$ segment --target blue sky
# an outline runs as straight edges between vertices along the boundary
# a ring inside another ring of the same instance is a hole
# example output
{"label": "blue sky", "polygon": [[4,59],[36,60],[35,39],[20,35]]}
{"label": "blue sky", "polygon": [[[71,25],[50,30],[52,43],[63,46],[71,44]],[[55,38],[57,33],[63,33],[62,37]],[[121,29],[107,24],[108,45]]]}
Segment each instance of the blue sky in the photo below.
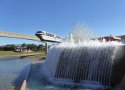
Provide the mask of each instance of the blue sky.
{"label": "blue sky", "polygon": [[[64,37],[68,35],[72,30],[77,23],[78,22],[82,22],[88,25],[91,30],[96,33],[100,36],[115,35],[125,35],[125,0],[0,0],[0,30],[10,32],[20,33],[23,34],[34,35],[36,31],[40,29],[63,36]],[[18,43],[16,44],[23,43],[38,43],[36,42],[18,39],[1,38],[0,36],[0,45],[10,43]]]}

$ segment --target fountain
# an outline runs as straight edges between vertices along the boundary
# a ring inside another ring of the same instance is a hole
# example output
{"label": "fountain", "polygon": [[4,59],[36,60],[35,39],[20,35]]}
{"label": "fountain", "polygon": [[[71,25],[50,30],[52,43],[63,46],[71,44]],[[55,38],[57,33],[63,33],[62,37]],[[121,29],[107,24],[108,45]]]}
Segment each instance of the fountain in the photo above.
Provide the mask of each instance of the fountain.
{"label": "fountain", "polygon": [[40,90],[41,88],[45,90],[56,90],[68,90],[72,89],[77,90],[81,89],[84,90],[115,90],[121,90],[119,86],[121,82],[124,86],[124,80],[122,80],[125,74],[125,70],[122,68],[125,68],[125,45],[119,42],[115,42],[113,41],[107,42],[93,41],[93,38],[97,38],[92,36],[94,35],[88,31],[88,27],[77,25],[72,33],[65,40],[65,41],[57,45],[51,46],[48,51],[46,59],[44,63],[33,64],[30,73],[27,86],[29,90]]}
{"label": "fountain", "polygon": [[[85,43],[80,43],[76,44],[72,43],[64,43],[51,47],[49,51],[47,56],[46,61],[43,65],[42,71],[49,81],[55,84],[71,85],[76,86],[82,86],[83,88],[87,88],[94,89],[111,87],[111,86],[120,84],[121,81],[125,73],[125,71],[121,68],[125,67],[123,62],[125,62],[122,60],[125,60],[123,50],[125,50],[124,46],[122,46],[122,44],[115,42],[106,42],[108,43],[92,42],[87,43],[83,42]],[[117,72],[121,71],[120,72],[120,73]]]}
{"label": "fountain", "polygon": [[[88,36],[89,34],[87,31],[85,34],[85,31],[81,32],[82,30],[87,29],[84,27],[83,29],[82,27],[78,25],[76,29],[72,35],[71,33],[67,40],[66,41],[58,45],[52,46],[49,50],[48,54],[47,55],[46,61],[43,65],[41,72],[44,72],[44,75],[47,79],[50,82],[57,85],[65,85],[76,86],[85,88],[90,89],[97,89],[99,90],[114,87],[120,84],[124,75],[125,75],[125,70],[123,70],[123,66],[125,69],[125,51],[125,47],[122,43],[118,42],[107,42],[91,41],[90,38],[94,38],[90,36]],[[76,33],[76,30],[77,30],[78,33]],[[87,35],[87,36],[84,35],[88,34]],[[82,37],[80,36],[81,34],[82,36]]]}

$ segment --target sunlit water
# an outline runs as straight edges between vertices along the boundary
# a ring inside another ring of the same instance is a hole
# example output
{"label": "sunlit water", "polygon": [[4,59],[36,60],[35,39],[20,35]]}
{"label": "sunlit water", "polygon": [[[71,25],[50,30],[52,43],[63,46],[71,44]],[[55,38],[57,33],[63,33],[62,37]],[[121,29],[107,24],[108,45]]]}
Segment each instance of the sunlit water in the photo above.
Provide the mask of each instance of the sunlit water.
{"label": "sunlit water", "polygon": [[27,69],[28,68],[25,68],[29,66],[31,62],[34,62],[31,60],[25,60],[17,58],[0,58],[0,90],[14,90],[15,86],[15,85],[19,85],[21,83],[22,79],[24,79]]}
{"label": "sunlit water", "polygon": [[32,69],[28,78],[27,83],[27,90],[93,90],[91,89],[85,89],[78,87],[71,86],[67,85],[61,85],[63,86],[57,85],[55,85],[47,81],[47,78],[45,77],[40,73],[39,72],[40,70],[43,66],[43,64],[39,63],[40,64],[36,64],[32,65]]}

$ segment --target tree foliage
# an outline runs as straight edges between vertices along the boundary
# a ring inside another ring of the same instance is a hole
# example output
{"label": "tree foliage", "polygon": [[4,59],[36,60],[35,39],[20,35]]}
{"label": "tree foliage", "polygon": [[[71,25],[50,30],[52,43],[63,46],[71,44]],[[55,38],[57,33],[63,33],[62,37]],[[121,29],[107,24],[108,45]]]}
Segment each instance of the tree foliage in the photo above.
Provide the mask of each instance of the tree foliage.
{"label": "tree foliage", "polygon": [[[22,43],[24,44],[20,45],[20,47],[29,49],[35,51],[44,50],[45,46],[42,44],[38,45],[34,44],[28,44]],[[8,45],[0,46],[0,50],[7,51],[14,51],[14,50],[17,45],[11,44],[6,44]]]}

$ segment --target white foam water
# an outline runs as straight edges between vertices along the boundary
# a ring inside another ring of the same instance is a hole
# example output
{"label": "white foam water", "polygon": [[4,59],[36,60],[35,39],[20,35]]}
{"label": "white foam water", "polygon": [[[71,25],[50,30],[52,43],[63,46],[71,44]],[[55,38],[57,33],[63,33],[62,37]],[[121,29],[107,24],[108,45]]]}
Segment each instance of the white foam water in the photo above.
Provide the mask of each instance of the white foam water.
{"label": "white foam water", "polygon": [[46,62],[43,65],[41,69],[41,73],[42,73],[46,76],[48,81],[52,82],[53,84],[64,85],[77,86],[81,86],[85,88],[86,89],[96,89],[101,90],[106,87],[110,87],[111,81],[112,68],[114,61],[114,59],[116,55],[116,51],[119,50],[120,46],[123,45],[122,43],[113,41],[107,42],[94,41],[91,39],[96,38],[94,34],[88,30],[90,29],[85,25],[81,24],[77,24],[74,30],[63,42],[58,45],[52,46],[49,50],[46,58]]}
{"label": "white foam water", "polygon": [[115,42],[104,42],[94,41],[91,41],[87,42],[81,42],[77,43],[77,44],[72,42],[68,43],[69,42],[62,43],[58,45],[52,46],[49,50],[48,54],[47,55],[46,61],[43,66],[42,71],[49,81],[55,84],[63,84],[77,86],[81,86],[85,88],[91,89],[92,88],[98,89],[99,88],[110,87],[111,81],[111,76],[113,61],[115,57],[115,52],[119,49],[122,44],[123,43]]}

